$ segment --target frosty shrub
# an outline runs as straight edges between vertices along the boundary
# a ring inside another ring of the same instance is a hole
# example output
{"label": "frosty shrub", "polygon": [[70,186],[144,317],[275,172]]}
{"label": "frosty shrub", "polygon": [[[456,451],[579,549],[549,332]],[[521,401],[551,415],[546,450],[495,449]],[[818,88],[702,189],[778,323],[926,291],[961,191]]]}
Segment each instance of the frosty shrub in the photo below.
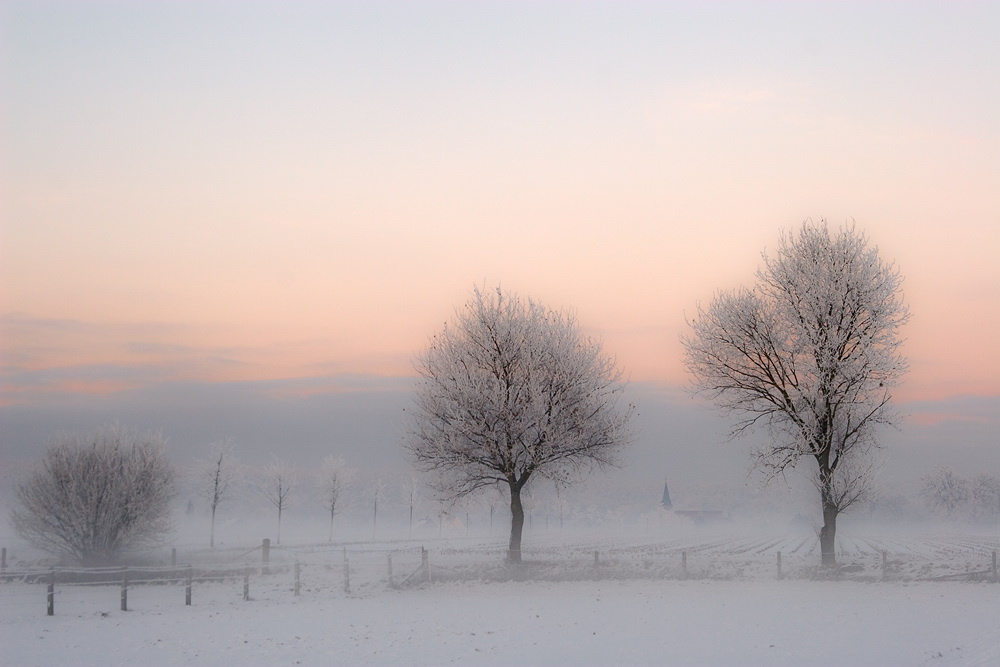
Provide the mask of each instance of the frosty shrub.
{"label": "frosty shrub", "polygon": [[151,547],[161,542],[171,528],[169,504],[173,494],[173,471],[162,452],[164,437],[151,433],[141,434],[120,426],[112,426],[99,431],[90,438],[64,437],[48,449],[40,465],[21,480],[16,487],[17,506],[11,512],[12,522],[18,533],[31,544],[52,554],[87,565],[115,564],[125,552]]}

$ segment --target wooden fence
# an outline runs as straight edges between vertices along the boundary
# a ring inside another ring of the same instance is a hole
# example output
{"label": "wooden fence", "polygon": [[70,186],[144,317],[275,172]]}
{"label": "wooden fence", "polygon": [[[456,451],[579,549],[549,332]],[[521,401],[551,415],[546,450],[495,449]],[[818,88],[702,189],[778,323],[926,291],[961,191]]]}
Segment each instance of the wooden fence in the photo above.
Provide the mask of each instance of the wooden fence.
{"label": "wooden fence", "polygon": [[[302,592],[351,595],[352,591],[373,587],[398,588],[445,579],[488,579],[469,553],[456,552],[439,554],[441,564],[432,567],[429,552],[424,548],[381,549],[315,548],[311,549],[272,547],[267,539],[261,545],[229,557],[229,562],[176,565],[176,549],[171,550],[170,566],[7,568],[6,547],[0,553],[0,583],[19,582],[44,585],[47,615],[55,615],[57,594],[74,587],[97,586],[119,590],[120,610],[129,611],[129,591],[146,586],[174,586],[183,590],[184,605],[193,605],[198,586],[210,583],[233,586],[233,592],[249,603],[255,590],[299,596]],[[641,565],[623,561],[621,555],[592,550],[592,562],[552,560],[544,564],[557,569],[554,578],[614,579],[619,578],[712,578],[697,560],[702,553],[696,550],[691,553],[681,550],[672,554],[672,561],[651,569],[648,561]],[[921,578],[927,581],[970,580],[998,582],[997,551],[993,550],[988,564],[960,572]],[[518,568],[493,564],[498,577],[518,579],[545,578],[538,561]],[[893,562],[887,551],[882,551],[880,577],[871,572],[868,579],[893,580]],[[782,552],[777,550],[774,563],[776,579],[787,579],[789,572],[783,569]],[[826,573],[833,577],[851,571],[849,565]],[[496,553],[485,557],[496,562]]]}
{"label": "wooden fence", "polygon": [[[350,596],[353,586],[381,586],[395,588],[432,580],[429,555],[425,549],[349,551],[346,547],[336,551],[337,558],[331,558],[332,551],[322,554],[325,558],[306,559],[296,558],[294,552],[288,552],[283,559],[274,559],[272,555],[283,550],[269,547],[267,539],[260,545],[240,555],[242,562],[229,564],[209,563],[176,565],[176,550],[172,550],[170,566],[7,568],[5,548],[3,566],[0,570],[0,583],[20,582],[45,586],[47,615],[55,615],[57,594],[66,589],[95,586],[119,590],[120,610],[129,611],[129,592],[143,586],[174,586],[183,590],[184,604],[190,606],[196,598],[196,587],[208,583],[231,584],[240,592],[244,601],[251,601],[254,589],[263,586],[276,590],[289,590],[293,596],[300,596],[305,585],[316,591],[340,591]],[[258,562],[251,562],[244,557],[256,553],[260,554]]]}

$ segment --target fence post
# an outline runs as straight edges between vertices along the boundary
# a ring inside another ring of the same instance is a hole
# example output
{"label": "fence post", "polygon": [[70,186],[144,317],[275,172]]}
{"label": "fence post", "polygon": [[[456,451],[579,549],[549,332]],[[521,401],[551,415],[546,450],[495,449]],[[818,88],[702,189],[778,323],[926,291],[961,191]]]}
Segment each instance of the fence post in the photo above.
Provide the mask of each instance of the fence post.
{"label": "fence post", "polygon": [[122,611],[127,611],[127,598],[128,582],[127,567],[122,567],[121,592],[120,596],[121,602],[120,606]]}
{"label": "fence post", "polygon": [[264,538],[262,542],[262,559],[261,576],[269,574],[269,570],[268,566],[269,562],[270,540],[269,538]]}
{"label": "fence post", "polygon": [[593,554],[594,558],[594,565],[595,567],[599,566],[599,554],[598,550],[594,550]]}
{"label": "fence post", "polygon": [[4,546],[0,552],[0,571],[6,570],[7,562],[7,550]]}
{"label": "fence post", "polygon": [[346,558],[343,563],[344,567],[344,590],[345,594],[350,594],[350,573],[349,562]]}
{"label": "fence post", "polygon": [[688,575],[687,562],[687,555],[686,550],[682,552],[682,559],[681,563],[682,567],[682,576],[686,579]]}
{"label": "fence post", "polygon": [[300,563],[296,561],[294,568],[294,596],[300,596]]}
{"label": "fence post", "polygon": [[994,582],[998,581],[997,555],[997,550],[992,550],[992,574]]}
{"label": "fence post", "polygon": [[427,550],[423,547],[421,547],[421,557],[422,561],[421,566],[424,571],[426,579],[429,583],[431,580],[431,576],[429,564],[429,559]]}
{"label": "fence post", "polygon": [[185,595],[185,602],[186,606],[191,606],[192,602],[192,592],[193,570],[192,566],[188,564],[187,568],[187,577]]}
{"label": "fence post", "polygon": [[389,588],[394,588],[393,572],[392,559],[392,553],[387,554],[387,562],[388,580],[388,584]]}
{"label": "fence post", "polygon": [[243,601],[250,601],[249,586],[249,573],[251,569],[247,568],[244,573],[243,588]]}
{"label": "fence post", "polygon": [[782,554],[780,550],[777,553],[777,579],[782,580]]}
{"label": "fence post", "polygon": [[54,568],[50,570],[47,591],[47,616],[54,616],[54,594],[55,572]]}
{"label": "fence post", "polygon": [[172,548],[171,551],[171,567],[176,567],[176,556],[177,552],[176,548]]}
{"label": "fence post", "polygon": [[882,579],[884,580],[887,578],[888,570],[887,551],[882,549]]}

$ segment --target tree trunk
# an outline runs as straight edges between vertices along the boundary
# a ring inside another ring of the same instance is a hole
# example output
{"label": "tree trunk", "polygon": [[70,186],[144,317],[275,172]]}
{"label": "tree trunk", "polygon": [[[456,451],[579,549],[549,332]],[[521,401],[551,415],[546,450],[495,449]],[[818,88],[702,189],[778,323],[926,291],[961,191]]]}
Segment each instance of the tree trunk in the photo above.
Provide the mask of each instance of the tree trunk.
{"label": "tree trunk", "polygon": [[821,484],[821,498],[824,524],[820,531],[821,565],[826,566],[836,566],[836,561],[835,547],[836,521],[839,513],[839,509],[834,501],[830,485],[831,473],[826,473]]}
{"label": "tree trunk", "polygon": [[512,517],[511,524],[511,530],[509,548],[507,559],[507,564],[519,564],[521,561],[521,541],[524,522],[524,512],[520,497],[521,486],[516,484],[510,484],[510,490],[511,496],[510,505]]}
{"label": "tree trunk", "polygon": [[216,511],[216,507],[214,504],[212,507],[211,523],[210,536],[210,548],[214,549],[214,528]]}
{"label": "tree trunk", "polygon": [[328,541],[331,545],[333,542],[333,526],[335,511],[333,506],[331,506],[330,524],[329,531],[329,536]]}

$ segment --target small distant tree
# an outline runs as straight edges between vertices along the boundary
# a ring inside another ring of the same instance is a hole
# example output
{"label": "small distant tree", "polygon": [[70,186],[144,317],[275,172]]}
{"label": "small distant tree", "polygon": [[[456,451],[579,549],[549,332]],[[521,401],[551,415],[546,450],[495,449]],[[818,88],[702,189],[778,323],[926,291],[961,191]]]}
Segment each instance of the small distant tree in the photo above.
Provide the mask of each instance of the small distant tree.
{"label": "small distant tree", "polygon": [[173,493],[174,471],[163,455],[164,437],[156,433],[140,433],[115,424],[87,438],[66,436],[48,448],[40,465],[16,485],[17,504],[11,513],[12,523],[17,532],[32,545],[50,553],[88,565],[112,564],[127,552],[160,544],[172,527],[169,506]]}
{"label": "small distant tree", "polygon": [[564,495],[562,494],[560,486],[556,483],[555,488],[555,498],[553,504],[558,514],[559,524],[560,531],[564,526],[564,519],[566,511],[569,507],[569,504]]}
{"label": "small distant tree", "polygon": [[804,459],[815,462],[814,481],[820,496],[823,524],[819,534],[822,564],[835,566],[835,534],[838,515],[863,498],[869,490],[875,470],[876,428],[897,421],[891,405],[891,390],[906,371],[898,332],[909,316],[900,294],[902,277],[893,264],[884,262],[862,234],[850,227],[831,234],[825,221],[818,224],[807,222],[795,233],[782,233],[775,256],[766,255],[754,288],[720,293],[707,308],[699,308],[688,335],[683,338],[687,365],[697,390],[711,397],[721,409],[737,418],[733,437],[762,426],[769,434],[768,442],[758,453],[758,463],[776,476]]}
{"label": "small distant tree", "polygon": [[319,472],[318,483],[324,507],[329,513],[330,520],[328,542],[333,543],[333,535],[334,519],[337,514],[343,510],[345,494],[351,483],[355,471],[347,465],[344,459],[338,456],[328,455],[323,460]]}
{"label": "small distant tree", "polygon": [[371,493],[373,505],[373,541],[376,537],[377,521],[379,504],[385,500],[387,485],[382,477],[378,476],[374,480],[371,487]]}
{"label": "small distant tree", "polygon": [[921,495],[927,505],[935,513],[946,517],[955,518],[965,511],[970,497],[968,481],[946,466],[938,466],[933,471],[923,478],[923,486],[921,490]]}
{"label": "small distant tree", "polygon": [[982,473],[973,478],[969,484],[970,496],[973,506],[973,514],[976,519],[994,521],[1000,518],[1000,479],[987,473]]}
{"label": "small distant tree", "polygon": [[408,526],[408,538],[412,536],[413,519],[415,506],[419,499],[419,483],[416,477],[410,476],[405,478],[402,484],[401,489],[403,499],[407,503],[409,511]]}
{"label": "small distant tree", "polygon": [[504,502],[504,496],[502,491],[498,485],[492,485],[485,493],[484,501],[489,513],[489,521],[490,533],[492,536],[493,528],[493,523],[495,512]]}
{"label": "small distant tree", "polygon": [[265,466],[260,486],[261,493],[270,503],[276,507],[278,514],[276,544],[280,545],[281,533],[281,524],[283,512],[288,508],[290,494],[295,485],[296,477],[296,471],[293,465],[283,460],[276,460]]}
{"label": "small distant tree", "polygon": [[513,563],[521,562],[521,543],[525,514],[521,496],[530,480],[536,477],[571,482],[585,469],[615,464],[617,454],[631,439],[629,424],[633,408],[619,405],[623,390],[622,376],[613,359],[604,355],[599,344],[584,337],[574,317],[522,299],[498,289],[489,294],[476,290],[473,297],[415,361],[419,375],[413,424],[407,446],[419,468],[435,475],[433,482],[446,502],[497,484],[507,487],[512,519],[507,561]]}
{"label": "small distant tree", "polygon": [[201,494],[209,504],[211,515],[210,548],[214,548],[214,533],[217,508],[224,501],[230,498],[236,487],[239,468],[235,455],[235,444],[229,439],[211,444],[209,458],[198,463],[198,482]]}

